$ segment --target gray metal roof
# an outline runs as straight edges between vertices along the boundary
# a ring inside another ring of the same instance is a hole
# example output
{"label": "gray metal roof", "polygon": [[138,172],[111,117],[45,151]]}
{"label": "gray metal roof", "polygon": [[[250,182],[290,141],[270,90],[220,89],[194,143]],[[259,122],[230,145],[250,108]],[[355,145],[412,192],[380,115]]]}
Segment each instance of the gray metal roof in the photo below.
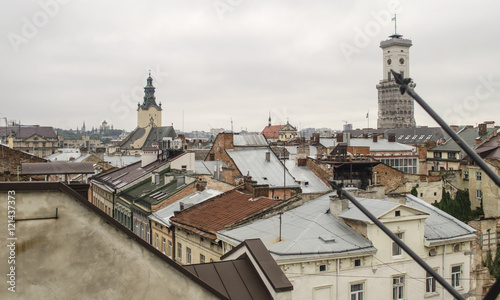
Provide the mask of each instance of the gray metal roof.
{"label": "gray metal roof", "polygon": [[[412,195],[406,195],[406,206],[410,207],[429,213],[429,217],[426,218],[425,223],[425,231],[424,235],[426,239],[430,241],[447,240],[462,237],[474,237],[475,230],[461,221]],[[390,201],[386,199],[366,199],[358,198],[359,202],[374,215],[378,217],[402,204]],[[343,218],[366,222],[370,220],[355,206],[349,202],[349,208],[338,215]]]}
{"label": "gray metal roof", "polygon": [[95,172],[93,167],[93,163],[89,162],[48,162],[44,163],[21,163],[22,169],[21,175],[46,175],[69,174],[92,174]]}
{"label": "gray metal roof", "polygon": [[[238,149],[226,150],[226,151],[242,174],[247,177],[248,173],[258,184],[268,184],[270,188],[283,187],[286,181],[286,187],[298,187],[300,186],[294,179],[288,170],[284,169],[283,165],[272,151],[266,148],[248,148],[246,149]],[[270,151],[270,161],[266,161],[266,152]],[[284,181],[284,174],[286,179]]]}
{"label": "gray metal roof", "polygon": [[222,166],[225,166],[224,162],[220,161],[209,161],[195,160],[195,173],[201,175],[209,175],[207,174],[213,175],[217,167],[218,166],[222,171]]}
{"label": "gray metal roof", "polygon": [[476,230],[463,222],[418,198],[410,194],[406,195],[406,205],[429,213],[430,215],[425,222],[425,238],[431,241],[452,239],[460,237],[471,236],[475,237]]}
{"label": "gray metal roof", "polygon": [[330,186],[327,185],[316,176],[308,167],[304,166],[297,166],[296,161],[294,160],[286,160],[286,166],[289,171],[295,179],[295,180],[299,182],[302,189],[302,193],[325,193],[331,190]]}
{"label": "gray metal roof", "polygon": [[267,141],[263,135],[239,135],[235,134],[234,136],[233,134],[233,145],[236,147],[267,147],[268,145]]}
{"label": "gray metal roof", "polygon": [[170,227],[170,217],[174,216],[174,211],[181,211],[180,205],[181,201],[185,207],[190,205],[194,205],[202,202],[208,199],[217,196],[223,192],[211,189],[208,188],[201,192],[198,191],[187,196],[153,213],[150,218],[155,221],[163,224],[166,226]]}
{"label": "gray metal roof", "polygon": [[387,140],[389,134],[394,134],[397,142],[405,144],[425,144],[426,140],[431,140],[437,142],[441,140],[450,137],[439,127],[418,127],[416,128],[409,128],[387,129],[361,129],[351,130],[345,131],[350,134],[352,138],[361,137],[366,134],[370,135],[375,134],[383,134]]}
{"label": "gray metal roof", "polygon": [[334,193],[329,193],[291,210],[284,212],[281,217],[281,241],[279,240],[280,222],[280,216],[276,215],[270,218],[257,220],[233,229],[219,231],[216,236],[222,240],[229,241],[233,244],[252,238],[260,238],[277,261],[299,257],[324,256],[346,253],[367,253],[376,250],[370,241],[354,230],[332,214],[328,212],[330,200],[329,196]]}
{"label": "gray metal roof", "polygon": [[389,142],[385,139],[379,139],[374,143],[372,139],[364,138],[351,138],[349,141],[349,146],[360,147],[370,147],[370,151],[376,151],[374,152],[383,151],[409,151],[416,150],[416,148],[411,146],[396,142]]}
{"label": "gray metal roof", "polygon": [[45,138],[57,139],[57,134],[54,129],[50,126],[28,125],[24,125],[20,126],[14,126],[0,127],[0,136],[8,136],[12,134],[17,138],[26,139],[34,135],[38,135]]}

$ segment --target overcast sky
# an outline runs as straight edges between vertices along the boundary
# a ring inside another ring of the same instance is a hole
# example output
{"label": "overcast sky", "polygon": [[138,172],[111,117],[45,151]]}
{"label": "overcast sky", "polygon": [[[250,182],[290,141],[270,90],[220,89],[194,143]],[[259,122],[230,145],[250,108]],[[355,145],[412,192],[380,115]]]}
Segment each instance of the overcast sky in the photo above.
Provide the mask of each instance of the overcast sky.
{"label": "overcast sky", "polygon": [[[367,111],[370,127],[376,127],[377,113],[377,84],[382,77],[382,51],[378,44],[394,32],[394,23],[389,19],[396,11],[398,32],[414,42],[410,50],[410,75],[417,84],[416,90],[448,123],[473,125],[488,120],[500,122],[500,42],[499,1],[349,1],[245,0],[113,1],[53,0],[27,1],[5,0],[0,3],[0,85],[1,105],[0,116],[26,124],[35,124],[74,129],[85,121],[87,128],[96,127],[104,120],[118,128],[134,130],[137,120],[137,102],[142,101],[148,70],[152,70],[157,100],[163,107],[163,125],[173,124],[176,129],[209,131],[210,127],[231,129],[231,117],[236,130],[261,131],[266,124],[270,110],[274,125],[288,121],[299,128],[324,127],[339,129],[346,120],[356,128],[368,127]],[[415,118],[418,125],[436,125],[416,103]]]}

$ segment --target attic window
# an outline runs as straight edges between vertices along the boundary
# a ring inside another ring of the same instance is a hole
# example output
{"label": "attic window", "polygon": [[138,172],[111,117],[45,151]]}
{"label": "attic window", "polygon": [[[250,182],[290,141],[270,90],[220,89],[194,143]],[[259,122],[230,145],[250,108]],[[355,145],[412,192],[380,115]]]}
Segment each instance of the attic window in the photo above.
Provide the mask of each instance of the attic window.
{"label": "attic window", "polygon": [[453,247],[453,252],[460,252],[460,244],[455,244]]}
{"label": "attic window", "polygon": [[309,184],[309,182],[307,181],[303,183],[306,185],[304,186],[308,186]]}
{"label": "attic window", "polygon": [[400,210],[396,210],[395,212],[395,216],[397,217],[401,216],[401,211]]}
{"label": "attic window", "polygon": [[323,264],[319,265],[319,271],[322,272],[326,271],[326,264]]}
{"label": "attic window", "polygon": [[335,237],[333,236],[320,236],[319,239],[326,243],[334,243],[335,241]]}
{"label": "attic window", "polygon": [[263,177],[263,180],[268,180],[268,178],[267,177]]}
{"label": "attic window", "polygon": [[361,259],[355,259],[354,262],[354,267],[360,267],[361,265]]}

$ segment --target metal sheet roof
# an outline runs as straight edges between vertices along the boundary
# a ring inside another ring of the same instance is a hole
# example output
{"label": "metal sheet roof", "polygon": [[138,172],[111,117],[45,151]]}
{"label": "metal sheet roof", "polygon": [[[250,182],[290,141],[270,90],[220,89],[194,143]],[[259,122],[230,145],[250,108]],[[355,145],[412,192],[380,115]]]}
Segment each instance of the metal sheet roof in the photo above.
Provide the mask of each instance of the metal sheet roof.
{"label": "metal sheet roof", "polygon": [[[404,205],[429,213],[429,217],[425,221],[425,231],[424,235],[426,239],[431,241],[452,239],[467,236],[474,236],[475,230],[461,221],[412,195],[406,195],[406,204]],[[359,202],[374,215],[378,217],[401,204],[384,199],[366,199],[358,198]],[[339,214],[339,217],[367,222],[370,220],[355,206],[349,202],[349,208]]]}
{"label": "metal sheet roof", "polygon": [[241,147],[267,147],[268,145],[267,141],[263,135],[235,135],[237,134],[233,135],[233,144],[236,148],[237,146]]}
{"label": "metal sheet roof", "polygon": [[291,210],[284,212],[281,217],[281,242],[279,239],[280,225],[280,216],[276,215],[272,217],[255,221],[230,230],[222,230],[217,233],[218,238],[225,240],[231,240],[235,243],[252,238],[260,238],[276,260],[281,260],[295,257],[312,256],[320,256],[338,254],[349,252],[370,252],[376,250],[370,241],[354,230],[332,214],[328,212],[330,200],[329,196],[334,194],[329,193]]}
{"label": "metal sheet roof", "polygon": [[316,176],[308,167],[304,166],[297,166],[295,160],[286,160],[286,166],[289,171],[296,180],[300,182],[300,185],[302,189],[302,193],[325,193],[331,190],[330,186],[327,185]]}
{"label": "metal sheet roof", "polygon": [[[476,138],[480,137],[483,141],[489,136],[493,134],[493,132],[500,129],[496,127],[494,128],[487,128],[487,133],[483,135],[478,135],[478,128],[467,128],[458,133],[458,134],[465,142],[468,145],[473,149],[477,147]],[[429,149],[429,151],[452,151],[459,152],[457,151],[463,152],[460,147],[453,139],[449,139],[445,144]]]}
{"label": "metal sheet roof", "polygon": [[370,147],[370,151],[378,152],[379,151],[411,151],[416,150],[416,148],[408,145],[403,144],[396,142],[389,142],[385,139],[379,139],[374,143],[372,139],[364,138],[351,138],[349,141],[349,146],[358,147]]}
{"label": "metal sheet roof", "polygon": [[201,192],[198,191],[183,198],[182,198],[175,202],[153,213],[150,217],[153,220],[162,223],[166,226],[170,226],[170,217],[174,216],[174,211],[181,211],[180,206],[181,201],[185,205],[194,205],[202,202],[208,199],[223,193],[220,191],[210,189],[206,189]]}
{"label": "metal sheet roof", "polygon": [[[245,176],[249,174],[258,184],[268,184],[270,188],[283,187],[286,181],[286,187],[298,187],[300,186],[294,179],[288,170],[285,169],[283,165],[276,156],[273,151],[269,151],[267,148],[251,148],[247,149],[238,149],[226,150],[226,151],[242,174]],[[266,152],[270,152],[270,161],[266,161]],[[284,173],[285,174],[285,180],[284,181]]]}
{"label": "metal sheet roof", "polygon": [[93,163],[89,162],[49,162],[45,163],[21,163],[22,169],[21,175],[46,175],[69,174],[92,174],[95,172],[93,167]]}

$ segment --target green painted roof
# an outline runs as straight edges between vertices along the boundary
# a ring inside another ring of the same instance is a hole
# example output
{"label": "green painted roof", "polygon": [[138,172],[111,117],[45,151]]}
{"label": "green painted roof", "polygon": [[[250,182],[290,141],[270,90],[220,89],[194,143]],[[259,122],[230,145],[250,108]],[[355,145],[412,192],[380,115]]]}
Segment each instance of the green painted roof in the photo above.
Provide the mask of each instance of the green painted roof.
{"label": "green painted roof", "polygon": [[[465,129],[458,133],[458,134],[465,142],[469,146],[474,149],[477,147],[476,140],[477,137],[481,137],[482,142],[489,136],[493,134],[493,132],[499,129],[499,126],[494,128],[487,128],[487,133],[483,135],[478,135],[478,128],[473,128]],[[457,143],[453,139],[449,139],[445,144],[435,147],[428,151],[435,152],[463,152]]]}

